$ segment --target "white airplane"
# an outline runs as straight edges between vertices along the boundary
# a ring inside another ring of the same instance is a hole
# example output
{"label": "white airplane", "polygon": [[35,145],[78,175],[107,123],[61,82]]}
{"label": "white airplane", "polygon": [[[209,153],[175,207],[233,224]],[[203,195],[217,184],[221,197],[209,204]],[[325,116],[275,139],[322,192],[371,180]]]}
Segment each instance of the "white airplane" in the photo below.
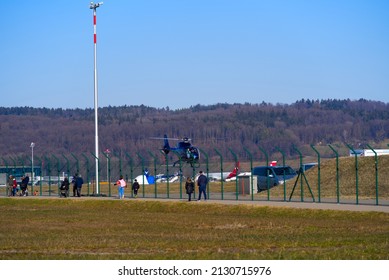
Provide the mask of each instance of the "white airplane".
{"label": "white airplane", "polygon": [[163,174],[159,174],[155,176],[150,175],[148,170],[146,168],[143,175],[139,175],[135,178],[139,184],[144,185],[154,184],[156,182],[164,182],[169,181],[169,183],[172,183],[178,181],[180,177],[179,173],[177,172],[173,175],[171,175],[167,176]]}
{"label": "white airplane", "polygon": [[[154,184],[156,182],[164,182],[169,181],[169,183],[177,182],[180,178],[180,174],[178,172],[173,175],[171,175],[167,176],[163,174],[159,174],[155,176],[150,175],[147,169],[146,169],[143,175],[139,175],[135,178],[139,184],[144,185]],[[239,170],[239,162],[237,162],[234,168],[231,172],[214,172],[206,174],[204,174],[208,177],[209,181],[221,181],[222,179],[227,182],[230,181],[235,180]],[[195,178],[196,182],[199,175],[198,174]]]}
{"label": "white airplane", "polygon": [[[208,177],[209,181],[220,181],[222,180],[227,182],[230,181],[235,180],[239,170],[239,162],[237,162],[234,168],[231,172],[214,172],[206,174],[204,174]],[[196,176],[196,181],[198,177],[199,176]]]}

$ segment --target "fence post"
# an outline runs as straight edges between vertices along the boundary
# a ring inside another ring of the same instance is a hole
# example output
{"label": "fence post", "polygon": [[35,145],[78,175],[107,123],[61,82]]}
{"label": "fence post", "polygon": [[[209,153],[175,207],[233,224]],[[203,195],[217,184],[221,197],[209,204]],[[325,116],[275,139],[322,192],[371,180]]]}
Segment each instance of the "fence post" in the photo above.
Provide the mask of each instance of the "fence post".
{"label": "fence post", "polygon": [[49,196],[51,196],[51,166],[50,159],[49,159],[45,156],[43,157],[46,159],[47,163],[47,169],[49,174],[48,178],[49,176]]}
{"label": "fence post", "polygon": [[7,171],[6,171],[8,175],[9,170],[7,169],[9,169],[8,166],[8,162],[2,157],[1,157],[6,167]]}
{"label": "fence post", "polygon": [[138,151],[137,154],[140,159],[141,159],[142,171],[142,197],[145,197],[145,188],[144,181],[146,176],[145,175],[144,159],[140,153]]}
{"label": "fence post", "polygon": [[[109,195],[107,196],[111,197],[111,158],[109,157],[109,153],[102,152],[106,159],[107,159],[108,165],[108,172],[107,176],[108,190]],[[120,175],[122,175],[121,173]]]}
{"label": "fence post", "polygon": [[169,161],[168,156],[169,155],[165,154],[166,171],[167,180],[166,181],[167,197],[169,197],[170,191],[169,169]]}
{"label": "fence post", "polygon": [[[96,189],[93,190],[93,195],[100,195],[100,193],[97,193],[97,190],[99,186],[99,176],[96,176],[101,174],[100,163],[100,158],[98,156],[91,152],[92,155],[97,161],[98,172],[99,170],[98,174],[95,174],[95,176],[96,180],[95,181],[95,185]],[[90,195],[89,192],[89,187],[88,190],[88,196]],[[95,192],[96,190],[96,194]]]}
{"label": "fence post", "polygon": [[[269,172],[268,170],[266,176],[267,182],[267,199],[269,202],[270,198],[270,182],[269,175],[268,171]],[[262,151],[265,156],[266,160],[266,166],[268,167],[269,165],[269,161],[267,152],[260,146],[257,147]]]}
{"label": "fence post", "polygon": [[15,159],[10,156],[9,157],[13,162],[15,170],[17,165]]}
{"label": "fence post", "polygon": [[[6,184],[5,191],[5,195],[6,197],[10,194],[8,182],[10,173],[9,175],[9,173],[8,164],[6,160],[2,157],[1,157],[4,163],[5,163],[6,169],[6,179],[5,186]],[[33,181],[32,184],[33,186]]]}
{"label": "fence post", "polygon": [[328,146],[329,146],[331,150],[335,153],[336,157],[336,176],[337,188],[336,186],[337,192],[337,203],[339,203],[340,192],[339,187],[339,155],[337,151],[329,144]]}
{"label": "fence post", "polygon": [[[238,194],[239,196],[238,183],[238,175],[237,173],[235,178],[236,192],[236,199],[237,201],[239,197]],[[229,150],[232,154],[235,160],[235,166],[236,168],[236,163],[238,163],[238,158],[236,154],[231,150],[233,149],[228,148]]]}
{"label": "fence post", "polygon": [[22,157],[17,156],[17,160],[20,167],[21,166],[22,168],[22,172],[24,177],[25,172],[25,168],[24,159],[23,161]]}
{"label": "fence post", "polygon": [[133,197],[132,185],[133,183],[133,160],[131,156],[126,152],[125,153],[127,158],[128,156],[129,161],[128,162],[130,166],[130,170],[131,186],[130,185],[131,189],[131,197]]}
{"label": "fence post", "polygon": [[219,155],[220,159],[220,164],[221,180],[221,199],[224,200],[224,190],[223,173],[223,157],[221,153],[215,148],[215,152]]}
{"label": "fence post", "polygon": [[[43,185],[42,187],[43,181],[42,183],[43,177],[43,168],[42,159],[35,155],[34,154],[34,159],[37,158],[35,159],[39,160],[40,170],[41,171],[39,183],[40,187],[40,196],[42,196],[42,189]],[[34,193],[33,194],[34,196]]]}
{"label": "fence post", "polygon": [[67,176],[69,179],[70,167],[70,163],[68,158],[63,154],[61,155],[65,158],[66,162],[66,168]]}
{"label": "fence post", "polygon": [[379,203],[379,198],[378,181],[378,156],[376,151],[368,144],[366,144],[368,148],[372,150],[375,155],[375,181],[376,197],[376,205],[380,204]]}
{"label": "fence post", "polygon": [[72,153],[71,152],[72,157],[76,160],[76,173],[79,173],[80,169],[79,171],[80,168],[79,167],[79,161],[77,157]]}
{"label": "fence post", "polygon": [[156,178],[157,172],[157,158],[152,152],[148,151],[150,155],[153,159],[154,167],[154,190],[155,194],[154,197],[157,198],[157,182]]}
{"label": "fence post", "polygon": [[[119,174],[124,176],[123,172],[122,163],[122,153],[117,154],[117,153],[114,152],[111,154],[119,159]],[[126,181],[128,181],[127,179],[129,178],[125,178]]]}
{"label": "fence post", "polygon": [[[176,155],[178,157],[179,167],[179,172],[178,176],[179,174],[180,190],[180,198],[182,198],[182,157],[180,153],[174,150],[173,151]],[[168,198],[170,197],[170,193],[169,192]]]}
{"label": "fence post", "polygon": [[[15,171],[16,169],[17,164],[15,159],[13,157],[9,156],[9,158],[13,161],[14,167]],[[15,174],[11,174],[14,176],[15,176]]]}
{"label": "fence post", "polygon": [[[209,159],[208,155],[204,150],[200,149],[200,151],[204,156],[205,154],[206,160],[206,169],[205,171],[207,175],[207,179],[209,176]],[[207,191],[207,196],[209,200],[210,198],[210,194],[209,183],[206,184],[208,184]],[[196,197],[196,188],[194,188],[194,197]],[[193,178],[195,181],[195,176],[194,171],[193,169]]]}
{"label": "fence post", "polygon": [[[90,168],[89,161],[88,157],[84,154],[81,155],[85,158],[86,162],[86,165],[85,163],[87,170],[87,187],[88,191],[87,192],[89,196],[90,184]],[[77,163],[78,165],[78,161],[77,159]],[[77,173],[79,173],[78,171]]]}
{"label": "fence post", "polygon": [[350,145],[346,143],[346,146],[350,149],[351,149],[354,154],[355,158],[355,168],[356,184],[356,204],[359,204],[359,189],[358,172],[358,157],[356,152],[351,145]]}
{"label": "fence post", "polygon": [[253,157],[249,150],[245,147],[243,147],[243,148],[249,156],[250,162],[250,185],[251,191],[250,189],[251,195],[251,199],[253,202],[254,198],[253,179],[252,169],[253,171]]}
{"label": "fence post", "polygon": [[315,152],[317,154],[318,162],[318,201],[320,204],[321,200],[321,172],[320,174],[321,170],[321,156],[317,149],[312,145],[311,146],[311,147]]}
{"label": "fence post", "polygon": [[310,193],[314,203],[315,201],[315,199],[311,189],[308,181],[305,175],[305,171],[303,167],[303,156],[300,150],[295,146],[293,146],[295,150],[299,153],[300,159],[300,171],[299,175],[301,182],[301,195],[302,193],[301,201],[303,201],[303,179],[304,179],[308,189]]}
{"label": "fence post", "polygon": [[58,196],[60,196],[60,162],[58,158],[53,154],[52,155],[57,161],[57,186]]}
{"label": "fence post", "polygon": [[[293,146],[294,150],[296,150],[298,152],[299,156],[299,162],[300,166],[299,169],[300,175],[303,174],[304,174],[303,166],[303,162],[302,158],[303,158],[302,154],[294,144]],[[301,194],[300,192],[301,198],[301,202],[305,201],[304,200],[303,183],[303,181],[301,177],[300,180],[300,188]]]}
{"label": "fence post", "polygon": [[[34,170],[33,166],[33,162],[32,158],[27,157],[27,160],[29,160],[31,165],[31,182],[30,180],[31,184],[31,194],[33,194],[33,174]],[[8,176],[6,179],[6,189],[8,188],[7,184],[8,180]],[[7,168],[7,174],[8,172],[8,166]]]}
{"label": "fence post", "polygon": [[[284,183],[283,181],[284,195],[284,201],[286,201],[286,184],[285,173],[285,169],[283,172],[283,177]],[[278,147],[276,147],[276,151],[277,150],[281,153],[282,157],[283,165],[285,168],[285,153]]]}

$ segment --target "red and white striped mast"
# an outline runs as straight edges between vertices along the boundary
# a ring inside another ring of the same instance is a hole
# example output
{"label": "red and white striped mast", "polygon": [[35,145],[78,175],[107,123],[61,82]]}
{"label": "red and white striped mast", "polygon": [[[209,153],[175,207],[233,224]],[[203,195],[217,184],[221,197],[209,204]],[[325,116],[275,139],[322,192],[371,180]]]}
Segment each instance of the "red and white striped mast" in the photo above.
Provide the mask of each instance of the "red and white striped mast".
{"label": "red and white striped mast", "polygon": [[94,98],[95,120],[95,154],[96,176],[96,194],[99,195],[99,150],[98,145],[99,147],[98,134],[98,93],[97,72],[97,55],[96,51],[97,47],[96,22],[96,10],[99,6],[103,4],[103,2],[96,3],[92,2],[90,2],[90,9],[93,9],[93,14],[94,36]]}

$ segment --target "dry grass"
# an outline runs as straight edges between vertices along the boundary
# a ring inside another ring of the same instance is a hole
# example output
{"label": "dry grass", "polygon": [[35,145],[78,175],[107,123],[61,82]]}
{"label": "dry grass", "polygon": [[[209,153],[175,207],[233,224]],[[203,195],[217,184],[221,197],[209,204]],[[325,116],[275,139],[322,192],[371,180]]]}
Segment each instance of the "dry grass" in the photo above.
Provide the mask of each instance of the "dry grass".
{"label": "dry grass", "polygon": [[245,206],[233,206],[205,203],[169,202],[104,199],[23,199],[1,198],[0,203],[0,259],[237,259],[389,259],[389,215],[385,213],[368,212],[362,213],[315,210],[306,210]]}
{"label": "dry grass", "polygon": [[[364,200],[376,200],[376,178],[375,161],[374,157],[358,157],[356,165],[355,157],[345,157],[339,158],[338,169],[339,182],[337,184],[336,170],[336,159],[326,159],[321,161],[320,178],[320,190],[321,198],[336,198],[338,193],[337,186],[339,184],[339,195],[341,200],[349,200],[356,201],[357,190],[358,192],[358,198]],[[386,175],[389,174],[389,156],[380,156],[378,159],[378,174],[377,178],[378,182],[378,196],[379,200],[389,202],[389,177]],[[318,167],[314,167],[306,172],[306,177],[310,185],[312,191],[316,199],[318,198]],[[308,190],[304,181],[304,193],[309,196]],[[300,195],[300,190],[296,187],[296,195]],[[288,186],[290,190],[293,187],[290,181]],[[358,169],[358,179],[356,175],[356,166]],[[358,181],[358,189],[356,183]]]}

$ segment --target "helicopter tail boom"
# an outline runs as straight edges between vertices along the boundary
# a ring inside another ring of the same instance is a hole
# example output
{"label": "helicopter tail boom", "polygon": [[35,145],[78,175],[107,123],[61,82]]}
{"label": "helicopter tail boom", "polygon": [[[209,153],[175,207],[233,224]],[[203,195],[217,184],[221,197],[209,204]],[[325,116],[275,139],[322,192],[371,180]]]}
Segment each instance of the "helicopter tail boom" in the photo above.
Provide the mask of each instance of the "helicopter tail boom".
{"label": "helicopter tail boom", "polygon": [[166,156],[170,151],[171,149],[169,143],[167,135],[165,133],[164,138],[164,145],[162,149],[161,148],[161,152],[165,154]]}

